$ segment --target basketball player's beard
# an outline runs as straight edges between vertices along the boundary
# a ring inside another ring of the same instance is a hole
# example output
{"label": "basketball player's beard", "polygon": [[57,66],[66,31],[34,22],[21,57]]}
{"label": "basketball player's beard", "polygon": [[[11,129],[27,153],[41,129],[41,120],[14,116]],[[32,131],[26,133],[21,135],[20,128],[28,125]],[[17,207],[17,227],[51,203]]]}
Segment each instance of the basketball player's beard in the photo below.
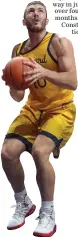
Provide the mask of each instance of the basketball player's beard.
{"label": "basketball player's beard", "polygon": [[42,24],[40,26],[34,25],[32,22],[32,24],[28,21],[26,19],[26,26],[28,30],[28,31],[36,33],[39,32],[41,32],[45,29],[46,25],[46,20],[43,20]]}

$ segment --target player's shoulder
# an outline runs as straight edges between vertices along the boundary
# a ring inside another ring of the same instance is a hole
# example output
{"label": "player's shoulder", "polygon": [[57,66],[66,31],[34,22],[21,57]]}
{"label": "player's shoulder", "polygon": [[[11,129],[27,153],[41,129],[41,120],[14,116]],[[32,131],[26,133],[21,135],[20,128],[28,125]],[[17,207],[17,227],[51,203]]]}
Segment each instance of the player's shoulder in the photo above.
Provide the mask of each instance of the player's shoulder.
{"label": "player's shoulder", "polygon": [[19,43],[15,45],[14,46],[12,50],[12,57],[16,57],[17,55],[17,50],[20,45],[20,43]]}
{"label": "player's shoulder", "polygon": [[72,45],[72,43],[70,39],[60,34],[56,33],[54,33],[53,37],[53,41],[59,41],[61,44]]}
{"label": "player's shoulder", "polygon": [[12,57],[16,57],[17,56],[19,51],[20,51],[21,47],[25,44],[25,42],[29,39],[25,40],[17,44],[13,47],[12,53]]}
{"label": "player's shoulder", "polygon": [[19,44],[14,45],[13,50],[16,50],[19,46],[21,43],[17,43]]}
{"label": "player's shoulder", "polygon": [[60,34],[55,33],[53,38],[52,39],[51,44],[55,50],[56,51],[57,44],[60,48],[61,46],[64,50],[68,51],[70,51],[68,50],[73,51],[73,46],[72,41],[68,38]]}

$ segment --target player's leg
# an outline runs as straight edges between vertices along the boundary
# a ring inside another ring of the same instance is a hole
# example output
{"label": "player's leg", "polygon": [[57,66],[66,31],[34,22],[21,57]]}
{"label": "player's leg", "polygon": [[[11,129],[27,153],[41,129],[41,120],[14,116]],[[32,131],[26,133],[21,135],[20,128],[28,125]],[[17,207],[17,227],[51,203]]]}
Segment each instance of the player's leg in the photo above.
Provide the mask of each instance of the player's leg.
{"label": "player's leg", "polygon": [[7,226],[8,229],[10,230],[18,228],[22,226],[25,222],[25,217],[33,213],[35,209],[35,206],[30,199],[27,194],[27,192],[24,183],[24,171],[22,165],[20,161],[20,156],[26,149],[26,147],[24,143],[17,139],[11,138],[13,139],[6,139],[4,142],[2,149],[1,155],[2,161],[2,165],[5,173],[14,191],[14,195],[16,202],[16,208],[14,213]]}
{"label": "player's leg", "polygon": [[19,158],[20,158],[20,156],[26,149],[25,144],[20,141],[20,140],[13,138],[12,139],[8,138],[10,139],[5,139],[5,140],[2,147],[1,156],[3,169],[13,189],[15,193],[17,193],[23,191],[25,187],[24,184],[24,171]]}
{"label": "player's leg", "polygon": [[37,173],[37,177],[36,175],[38,186],[40,191],[41,197],[41,207],[39,215],[40,221],[39,219],[39,223],[33,234],[36,236],[50,236],[54,234],[56,230],[55,220],[54,205],[53,201],[54,199],[54,195],[55,177],[55,173],[53,167],[49,161],[49,157],[51,153],[54,149],[55,147],[55,143],[50,138],[43,135],[38,135],[32,149],[32,155],[34,159],[36,165]]}
{"label": "player's leg", "polygon": [[55,147],[55,143],[49,138],[43,135],[38,135],[34,144],[32,148],[32,155],[34,159],[36,165],[37,171],[37,181],[40,191],[42,200],[45,201],[49,201],[53,200],[54,194],[55,175],[55,174],[54,170],[49,160],[50,155],[52,151],[53,151]]}
{"label": "player's leg", "polygon": [[34,232],[34,235],[39,236],[50,236],[54,233],[56,229],[55,222],[55,216],[53,202],[54,190],[55,178],[55,174],[52,166],[50,162],[49,161],[49,155],[56,150],[57,154],[60,148],[60,147],[64,146],[70,137],[73,131],[75,115],[75,108],[73,105],[69,105],[59,110],[61,111],[56,111],[56,112],[51,118],[51,111],[49,116],[49,111],[47,116],[46,118],[46,114],[43,115],[41,123],[41,131],[34,144],[32,151],[34,159],[37,169],[37,181],[40,191],[42,199],[42,201],[40,213],[40,218],[39,223],[37,227]]}
{"label": "player's leg", "polygon": [[[8,224],[8,229],[14,229],[22,226],[25,222],[25,217],[31,214],[35,209],[35,205],[33,205],[30,199],[27,194],[24,183],[24,173],[22,165],[20,161],[20,155],[26,150],[31,150],[31,147],[34,139],[35,139],[37,131],[36,129],[35,116],[37,116],[33,114],[34,112],[29,109],[23,108],[20,114],[13,122],[10,127],[6,136],[6,138],[3,145],[1,155],[3,168],[9,181],[11,184],[15,194],[14,195],[17,203],[15,212],[12,218]],[[20,206],[19,204],[20,202]]]}

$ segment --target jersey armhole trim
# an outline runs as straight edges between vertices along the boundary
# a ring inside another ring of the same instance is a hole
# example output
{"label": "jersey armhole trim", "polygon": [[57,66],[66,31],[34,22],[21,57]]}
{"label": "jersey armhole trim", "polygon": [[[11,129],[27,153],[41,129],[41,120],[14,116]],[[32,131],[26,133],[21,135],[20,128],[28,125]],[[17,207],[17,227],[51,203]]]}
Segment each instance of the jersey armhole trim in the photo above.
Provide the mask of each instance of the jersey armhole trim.
{"label": "jersey armhole trim", "polygon": [[55,33],[53,33],[50,39],[47,49],[49,55],[54,62],[58,64],[58,62],[51,53],[49,47],[52,39],[55,35]]}
{"label": "jersey armhole trim", "polygon": [[20,51],[19,47],[21,46],[21,43],[19,43],[17,48],[16,51],[16,56],[19,56],[20,55]]}

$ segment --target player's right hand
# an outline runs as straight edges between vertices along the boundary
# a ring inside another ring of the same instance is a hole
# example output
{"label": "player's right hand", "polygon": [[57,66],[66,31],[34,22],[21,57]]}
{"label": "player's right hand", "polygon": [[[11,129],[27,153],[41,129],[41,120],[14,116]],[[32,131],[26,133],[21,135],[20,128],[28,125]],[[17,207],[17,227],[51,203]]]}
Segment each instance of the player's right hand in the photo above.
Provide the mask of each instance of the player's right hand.
{"label": "player's right hand", "polygon": [[[3,73],[1,77],[4,82],[4,69],[2,69],[2,73]],[[8,86],[7,82],[5,82],[5,85]]]}

